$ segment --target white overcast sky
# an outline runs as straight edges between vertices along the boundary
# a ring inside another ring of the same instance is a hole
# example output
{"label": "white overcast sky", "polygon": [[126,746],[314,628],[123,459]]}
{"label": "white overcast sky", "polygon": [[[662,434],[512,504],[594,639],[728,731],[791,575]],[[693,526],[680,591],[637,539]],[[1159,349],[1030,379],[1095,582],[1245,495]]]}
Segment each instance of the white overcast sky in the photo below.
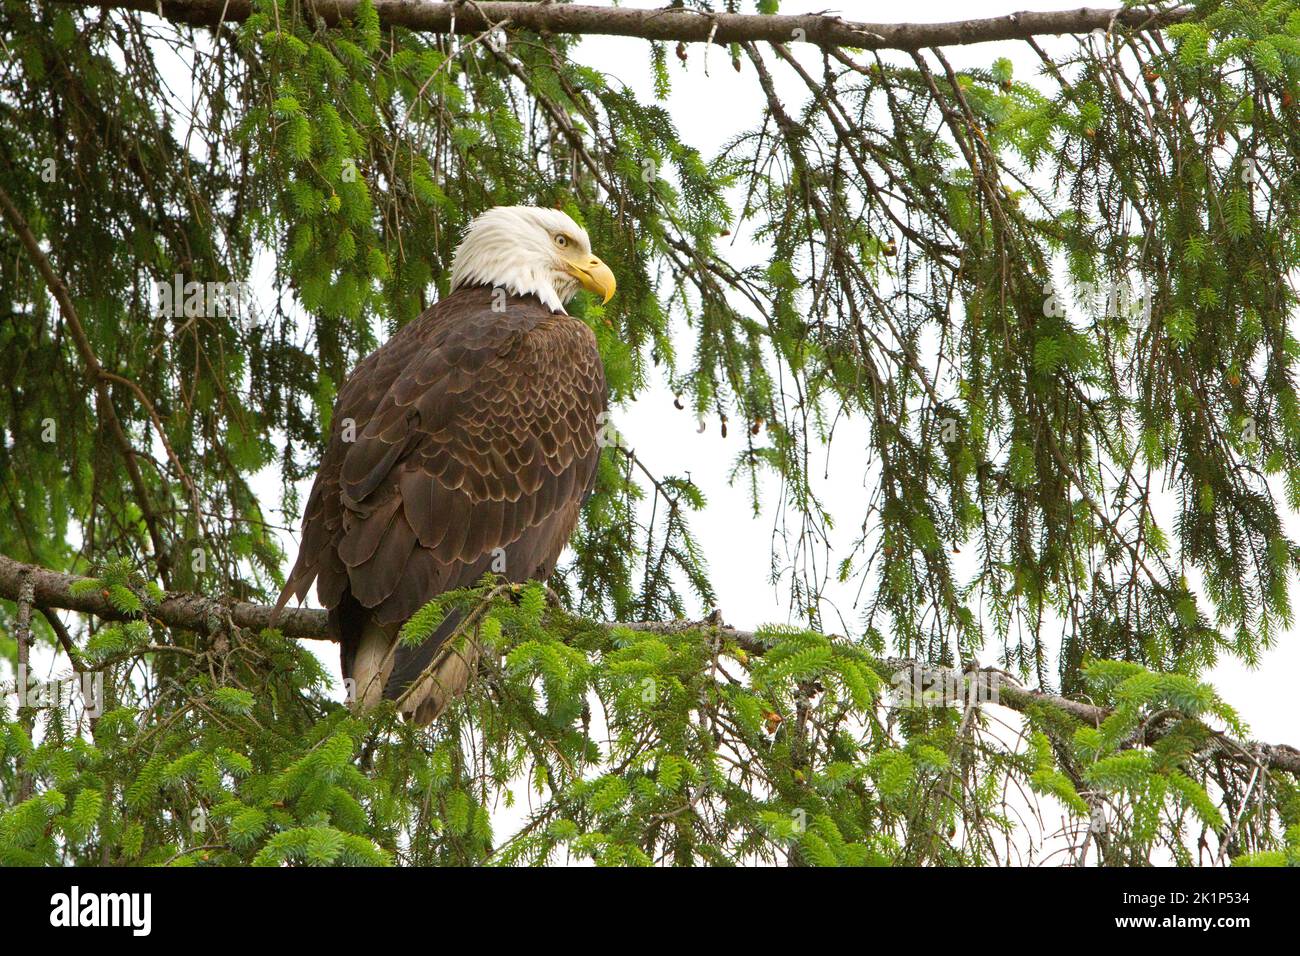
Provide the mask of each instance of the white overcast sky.
{"label": "white overcast sky", "polygon": [[[691,524],[708,560],[719,608],[727,622],[742,629],[789,620],[786,589],[768,584],[775,519],[770,507],[759,519],[751,514],[746,486],[731,487],[726,477],[742,444],[743,425],[734,422],[728,440],[720,438],[715,420],[700,435],[690,413],[673,409],[673,396],[661,379],[630,406],[616,411],[616,425],[649,468],[663,475],[688,471],[707,496],[708,508],[692,517]],[[750,66],[735,73],[723,48],[714,47],[709,54],[709,78],[703,78],[704,45],[692,44],[687,70],[668,57],[675,84],[665,105],[676,122],[681,139],[711,158],[726,140],[757,123],[764,105]],[[1208,676],[1226,700],[1237,708],[1258,740],[1300,743],[1300,711],[1292,702],[1294,676],[1300,671],[1300,633],[1287,632],[1254,670],[1234,661],[1220,663]],[[831,7],[823,0],[782,0],[781,13],[828,12],[861,22],[939,21],[1004,15],[1022,9],[1044,10],[1077,8],[1080,0],[919,0],[903,8],[850,2]],[[826,456],[818,491],[837,514],[840,530],[831,534],[837,560],[853,539],[869,488],[861,422],[852,422],[838,434],[834,452]],[[627,84],[645,102],[653,96],[646,42],[631,38],[587,37],[578,46],[575,59]],[[1007,42],[949,49],[946,53],[955,68],[987,66],[1000,55],[1012,59],[1018,80],[1037,76],[1037,59],[1023,44]],[[830,587],[823,618],[829,630],[857,633],[856,583],[851,587]],[[253,482],[273,524],[289,523],[279,511],[279,476],[270,468]],[[767,262],[766,250],[738,231],[727,254],[737,263]],[[806,90],[778,64],[771,65],[780,91],[788,93],[793,112],[802,104]],[[268,270],[258,269],[257,298],[264,303],[274,301]],[[331,645],[317,644],[313,647],[337,678],[338,655]],[[168,71],[177,94],[184,99],[188,78],[185,70]],[[280,534],[288,563],[297,555],[297,535]],[[979,657],[982,663],[995,663],[1000,649],[991,643]],[[679,337],[679,354],[689,356],[691,334],[686,330]],[[769,481],[764,499],[769,506],[778,502],[777,485]],[[621,6],[660,7],[662,1],[633,0]],[[306,501],[309,480],[300,487],[300,500]],[[1292,515],[1289,527],[1294,536],[1299,525]],[[59,667],[52,657],[45,662],[55,671]],[[837,626],[836,612],[848,626]]]}
{"label": "white overcast sky", "polygon": [[[742,627],[787,620],[786,594],[767,584],[773,527],[772,516],[752,517],[745,488],[728,486],[727,473],[743,443],[736,425],[726,441],[719,438],[715,421],[700,435],[688,412],[676,412],[662,383],[618,416],[620,430],[642,458],[664,472],[687,468],[708,496],[709,508],[691,520],[709,561],[719,605],[727,622]],[[751,68],[734,72],[723,49],[711,50],[707,84],[702,77],[703,45],[690,45],[689,71],[678,70],[675,57],[669,58],[675,83],[666,104],[684,141],[710,156],[733,135],[753,125],[764,105]],[[1208,676],[1224,698],[1238,709],[1258,739],[1295,744],[1300,738],[1300,709],[1294,705],[1294,680],[1300,672],[1300,630],[1299,626],[1282,637],[1254,670],[1233,660],[1220,663]],[[832,12],[851,20],[933,22],[998,16],[1025,9],[1040,11],[1078,8],[1080,0],[921,0],[901,6],[861,2],[833,5],[821,0],[782,0],[781,13]],[[583,40],[574,57],[622,80],[646,99],[652,92],[644,42],[634,39],[590,37]],[[847,545],[859,520],[866,492],[860,449],[836,448],[822,488],[833,504],[841,503],[839,542]],[[1012,59],[1018,81],[1037,77],[1039,61],[1024,43],[1004,42],[947,49],[946,54],[956,69],[990,65],[999,55]],[[852,592],[842,591],[838,609],[848,620],[857,621]],[[804,102],[803,85],[787,83],[792,108]],[[763,249],[744,249],[742,232],[736,254],[763,260]],[[862,444],[849,427],[842,437],[845,446]],[[991,645],[980,660],[990,663],[999,650]],[[663,3],[634,2],[621,5],[655,7]],[[1294,536],[1300,526],[1292,515],[1288,526]],[[787,76],[779,65],[772,67],[777,80]]]}
{"label": "white overcast sky", "polygon": [[[774,534],[773,514],[753,517],[744,485],[730,486],[727,475],[742,444],[741,426],[734,423],[728,440],[720,439],[715,420],[700,435],[690,413],[673,409],[671,393],[661,379],[629,407],[617,411],[616,423],[628,444],[658,473],[689,472],[708,497],[708,508],[690,519],[708,561],[720,608],[727,623],[743,628],[789,620],[786,590],[768,583]],[[709,55],[709,78],[703,78],[703,44],[692,44],[685,71],[669,56],[674,85],[666,103],[683,141],[710,157],[732,136],[756,124],[764,103],[750,67],[734,72],[723,48],[714,47]],[[1300,671],[1300,633],[1287,633],[1254,669],[1232,660],[1219,663],[1208,678],[1245,719],[1257,740],[1294,743],[1300,739],[1300,711],[1292,702],[1294,676]],[[781,13],[832,12],[851,20],[933,22],[1003,15],[1026,8],[1036,10],[1069,9],[1079,6],[1078,0],[1031,0],[1014,4],[997,0],[919,0],[904,7],[849,2],[833,7],[816,0],[782,0]],[[868,490],[861,432],[850,434],[857,423],[846,430],[826,464],[819,490],[837,511],[841,526],[833,543],[847,547],[859,522]],[[653,96],[647,45],[637,38],[587,37],[578,45],[574,58],[624,82],[645,101]],[[954,69],[990,65],[999,55],[1012,59],[1019,81],[1037,76],[1038,59],[1023,43],[1003,42],[947,49]],[[854,587],[828,590],[837,611],[852,627],[859,619]],[[740,229],[729,252],[735,261],[768,261],[764,249],[749,242]],[[775,64],[772,72],[794,108],[803,103],[804,88]],[[278,500],[278,480],[269,474],[259,484],[266,492],[265,504]],[[321,655],[337,676],[337,658],[332,648],[321,647]],[[1000,650],[991,643],[979,657],[983,663],[994,663]],[[664,4],[642,0],[620,5],[655,8]],[[777,485],[769,483],[765,502],[776,503]],[[296,540],[283,541],[290,561],[296,553]],[[689,336],[682,338],[679,354],[688,355]],[[824,614],[827,627],[836,631],[831,613]],[[304,502],[309,482],[301,488]]]}

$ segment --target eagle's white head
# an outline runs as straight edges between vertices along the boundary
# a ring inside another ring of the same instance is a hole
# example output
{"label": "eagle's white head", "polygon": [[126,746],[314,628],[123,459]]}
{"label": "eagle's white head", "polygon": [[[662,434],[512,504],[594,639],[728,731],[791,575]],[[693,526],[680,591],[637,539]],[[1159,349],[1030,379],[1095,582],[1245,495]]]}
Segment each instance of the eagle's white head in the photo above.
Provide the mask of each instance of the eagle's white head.
{"label": "eagle's white head", "polygon": [[516,295],[535,295],[550,309],[564,312],[564,305],[581,287],[598,294],[605,303],[614,295],[616,284],[614,275],[604,262],[592,253],[588,234],[571,217],[559,210],[527,206],[498,206],[485,211],[472,221],[454,255],[451,279],[452,290],[469,285],[499,286]]}

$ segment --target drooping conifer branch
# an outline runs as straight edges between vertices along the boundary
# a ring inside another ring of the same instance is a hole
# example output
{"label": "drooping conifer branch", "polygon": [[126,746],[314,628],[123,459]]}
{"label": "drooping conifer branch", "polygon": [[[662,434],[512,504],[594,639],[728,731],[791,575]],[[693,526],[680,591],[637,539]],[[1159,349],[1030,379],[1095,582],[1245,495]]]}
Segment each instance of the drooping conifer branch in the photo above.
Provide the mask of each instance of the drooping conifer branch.
{"label": "drooping conifer branch", "polygon": [[[888,658],[875,662],[881,677],[898,681],[901,674],[914,688],[938,689],[954,704],[964,701],[994,701],[1022,714],[1046,706],[1092,726],[1098,726],[1112,714],[1106,707],[1020,686],[1009,674],[993,668],[969,669],[960,673],[907,658]],[[257,630],[274,626],[284,634],[298,639],[333,640],[326,628],[326,611],[308,608],[286,609],[273,619],[273,607],[241,601],[213,599],[199,594],[169,592],[164,599],[148,608],[148,616],[164,625],[206,634],[232,626]],[[86,589],[89,579],[19,562],[0,554],[0,599],[21,600],[25,589],[36,607],[72,610],[119,622],[137,617],[115,607],[106,591]],[[1285,745],[1246,743],[1209,728],[1205,751],[1227,762],[1247,766],[1261,766],[1300,775],[1300,749]],[[766,644],[759,633],[726,626],[717,615],[705,621],[637,622],[615,625],[638,631],[673,633],[696,629],[714,630],[750,655],[762,655]],[[1164,712],[1155,716],[1132,746],[1150,746],[1174,729],[1182,719],[1178,714]]]}
{"label": "drooping conifer branch", "polygon": [[70,291],[41,248],[36,237],[18,206],[4,189],[0,187],[0,211],[19,240],[59,306],[96,395],[97,408],[124,460],[137,503],[141,510],[159,563],[159,572],[164,582],[168,581],[166,554],[158,520],[150,501],[139,464],[139,454],[128,436],[116,411],[108,385],[112,381],[128,384],[143,399],[143,394],[137,386],[107,372],[100,363],[74,305]]}
{"label": "drooping conifer branch", "polygon": [[[467,34],[480,32],[508,19],[513,28],[556,34],[621,36],[660,41],[729,43],[736,42],[805,42],[823,47],[914,50],[935,46],[963,45],[1110,29],[1117,25],[1140,29],[1159,28],[1188,19],[1196,12],[1188,5],[1016,12],[1004,16],[937,23],[869,23],[848,21],[830,14],[774,15],[699,12],[682,9],[632,9],[583,4],[556,4],[525,2],[422,2],[418,0],[372,0],[382,24],[426,32]],[[251,0],[111,0],[98,6],[154,12],[176,22],[209,27],[247,19],[253,12]],[[307,6],[327,25],[356,17],[359,0],[319,0]]]}
{"label": "drooping conifer branch", "polygon": [[[32,642],[31,623],[31,614],[34,602],[34,582],[30,573],[23,573],[19,579],[17,595],[16,637],[17,649],[17,662],[19,670],[23,671],[29,666],[30,652]],[[31,796],[32,778],[25,765],[26,761],[22,760],[19,766],[18,798],[20,802]],[[33,722],[33,715],[30,709],[20,707],[20,722],[26,732],[30,735]]]}
{"label": "drooping conifer branch", "polygon": [[[82,678],[102,678],[111,719],[87,751],[60,707],[0,722],[11,759],[0,764],[0,865],[180,862],[197,800],[213,813],[203,846],[217,862],[524,863],[588,857],[599,862],[998,863],[1041,845],[1011,788],[1064,801],[1070,820],[1041,843],[1075,862],[1285,862],[1300,860],[1293,812],[1295,750],[1251,744],[1226,705],[1189,671],[1231,646],[1248,658],[1288,626],[1300,546],[1287,535],[1278,482],[1300,483],[1300,429],[1287,330],[1294,308],[1295,121],[1300,75],[1284,49],[1298,4],[1150,5],[1163,13],[1046,50],[962,69],[941,47],[993,36],[929,25],[917,58],[860,50],[907,36],[817,15],[825,35],[780,18],[616,9],[616,0],[538,3],[505,20],[500,5],[148,0],[55,0],[2,15],[9,153],[0,175],[27,228],[1,228],[12,305],[1,318],[0,552],[97,579],[30,573],[25,616]],[[478,687],[432,731],[433,749],[326,705],[320,661],[324,615],[249,604],[285,560],[247,478],[277,466],[286,494],[310,473],[337,386],[384,329],[414,320],[447,268],[462,227],[509,195],[576,207],[623,286],[604,317],[591,313],[614,395],[637,399],[653,376],[677,393],[674,429],[705,425],[751,486],[752,507],[775,515],[771,564],[804,626],[741,632],[687,610],[714,607],[705,553],[684,520],[706,506],[692,444],[667,471],[636,475],[639,460],[609,461],[576,537],[563,611],[534,586],[509,599],[476,595],[487,641]],[[559,26],[576,10],[638,29],[694,31],[680,43],[732,42],[734,25],[777,32],[731,46],[764,100],[716,155],[703,155],[675,131],[667,90],[717,97],[716,81],[674,67],[671,35],[645,50],[656,85],[653,99],[586,65]],[[147,310],[151,284],[249,279],[260,256],[275,260],[274,308]],[[833,435],[867,451],[861,499],[815,478],[813,455]],[[527,823],[502,844],[492,815],[518,767],[542,790]],[[1110,11],[974,22],[1003,29],[1110,26]],[[825,636],[837,582],[858,588],[855,641]],[[135,448],[150,500],[139,502],[107,417],[115,412]],[[749,268],[722,238],[766,236],[777,269]],[[154,516],[173,559],[167,595],[151,585]],[[957,659],[989,655],[1036,692],[994,670],[935,668],[953,646]],[[99,403],[76,333],[88,336],[115,408]],[[225,27],[190,30],[161,14],[226,10]],[[441,30],[384,26],[433,9],[451,14]],[[170,81],[193,40],[191,102]],[[172,449],[201,494],[182,496]],[[32,778],[31,800],[12,806],[23,768]],[[907,17],[848,6],[847,20]],[[934,709],[894,707],[919,689]],[[49,303],[55,269],[70,305]],[[672,344],[689,328],[694,359]]]}

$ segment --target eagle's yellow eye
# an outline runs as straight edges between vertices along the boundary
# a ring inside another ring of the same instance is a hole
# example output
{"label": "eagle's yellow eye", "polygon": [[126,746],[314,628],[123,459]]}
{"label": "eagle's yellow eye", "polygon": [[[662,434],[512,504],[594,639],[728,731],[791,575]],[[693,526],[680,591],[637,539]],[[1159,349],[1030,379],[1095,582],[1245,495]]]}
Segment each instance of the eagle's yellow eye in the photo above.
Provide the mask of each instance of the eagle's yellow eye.
{"label": "eagle's yellow eye", "polygon": [[563,248],[568,245],[568,239],[565,235],[561,234],[557,234],[555,237],[555,241],[557,245]]}

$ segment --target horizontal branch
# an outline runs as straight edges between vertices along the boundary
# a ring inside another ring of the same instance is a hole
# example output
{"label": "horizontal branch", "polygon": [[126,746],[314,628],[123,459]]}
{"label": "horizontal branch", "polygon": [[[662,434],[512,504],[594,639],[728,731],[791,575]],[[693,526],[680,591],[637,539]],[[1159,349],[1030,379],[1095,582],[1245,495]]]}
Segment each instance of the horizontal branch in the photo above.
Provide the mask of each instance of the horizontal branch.
{"label": "horizontal branch", "polygon": [[[301,639],[330,639],[326,632],[326,611],[308,608],[284,609],[273,625],[271,620],[273,608],[244,601],[220,600],[185,592],[168,592],[164,600],[148,608],[148,616],[167,626],[207,634],[233,626],[258,631],[275,625],[286,636]],[[62,609],[92,614],[106,620],[126,621],[138,617],[118,610],[110,601],[106,591],[73,589],[75,585],[88,579],[14,561],[0,554],[0,597],[16,601],[23,577],[29,574],[35,586],[34,599],[36,605],[45,609]]]}
{"label": "horizontal branch", "polygon": [[[426,32],[476,34],[508,20],[510,28],[555,34],[620,36],[662,41],[701,42],[805,42],[819,46],[915,51],[927,47],[949,46],[1106,30],[1118,25],[1139,29],[1156,29],[1191,18],[1195,12],[1192,6],[1116,8],[1087,8],[1046,12],[1025,11],[997,17],[937,23],[867,23],[847,21],[828,14],[784,15],[705,13],[675,8],[638,9],[580,4],[520,2],[430,2],[426,0],[372,0],[382,24]],[[175,22],[212,27],[224,22],[241,21],[252,15],[251,0],[105,0],[93,6],[153,12]],[[317,0],[305,4],[327,25],[354,18],[359,0]],[[57,0],[71,5],[92,6],[80,0]]]}
{"label": "horizontal branch", "polygon": [[[945,701],[956,704],[967,701],[993,702],[1022,714],[1036,707],[1049,707],[1095,727],[1111,715],[1107,708],[1020,686],[1008,673],[992,669],[961,672],[902,658],[889,658],[879,662],[879,670],[896,681],[904,674],[913,688],[945,688]],[[163,600],[149,607],[148,616],[167,626],[207,634],[232,626],[256,630],[276,626],[284,635],[298,639],[333,640],[326,628],[326,611],[306,608],[286,609],[272,622],[273,607],[241,601],[215,599],[191,593],[168,592]],[[0,598],[19,601],[26,581],[32,589],[33,603],[44,610],[61,609],[96,615],[107,620],[127,621],[138,617],[118,610],[109,600],[107,592],[76,585],[89,579],[19,562],[0,554]],[[1213,731],[1209,748],[1225,761],[1248,766],[1261,765],[1300,776],[1300,750],[1290,746],[1244,743]],[[675,633],[699,629],[715,629],[722,638],[757,656],[768,647],[761,635],[722,624],[717,613],[705,622],[637,622],[618,625],[636,631]],[[1172,720],[1148,726],[1144,738],[1135,743],[1152,744],[1172,728]]]}

